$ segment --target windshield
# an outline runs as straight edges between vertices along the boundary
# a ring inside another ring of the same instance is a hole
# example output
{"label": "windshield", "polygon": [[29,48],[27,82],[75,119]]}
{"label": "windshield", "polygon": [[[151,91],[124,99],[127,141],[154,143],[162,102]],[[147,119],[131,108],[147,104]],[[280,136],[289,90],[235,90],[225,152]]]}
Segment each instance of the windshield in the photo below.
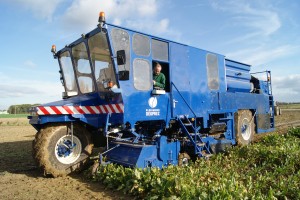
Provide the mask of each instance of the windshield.
{"label": "windshield", "polygon": [[77,88],[74,71],[71,58],[69,51],[64,51],[60,56],[60,63],[62,70],[62,71],[64,75],[64,82],[65,88],[67,92],[72,92],[76,95],[78,90]]}
{"label": "windshield", "polygon": [[[107,91],[111,88],[116,88],[116,78],[114,70],[111,56],[107,39],[106,34],[101,33],[97,33],[88,39],[87,44],[83,41],[74,46],[70,51],[65,51],[59,55],[59,59],[61,67],[64,77],[64,83],[66,91],[69,96],[77,95],[79,90],[82,94],[94,92],[98,87],[98,91],[102,92]],[[96,83],[93,81],[96,80]]]}
{"label": "windshield", "polygon": [[107,41],[106,35],[102,33],[97,33],[89,39],[88,43],[89,47],[92,64],[94,68],[95,77],[97,86],[98,87],[98,91],[105,91],[105,88],[112,87],[117,87],[116,82],[115,72],[114,71],[111,57]]}
{"label": "windshield", "polygon": [[83,93],[89,93],[94,91],[95,89],[92,77],[92,73],[89,61],[87,50],[84,42],[82,42],[72,48],[72,54],[74,61],[76,71],[76,75],[78,80],[79,88],[82,94]]}

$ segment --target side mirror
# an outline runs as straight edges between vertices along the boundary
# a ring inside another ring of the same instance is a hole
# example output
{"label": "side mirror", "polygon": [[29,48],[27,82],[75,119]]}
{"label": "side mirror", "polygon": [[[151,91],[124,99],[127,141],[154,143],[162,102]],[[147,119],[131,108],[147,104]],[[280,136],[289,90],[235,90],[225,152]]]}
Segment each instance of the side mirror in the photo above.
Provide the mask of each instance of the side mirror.
{"label": "side mirror", "polygon": [[119,80],[129,80],[129,71],[119,71]]}
{"label": "side mirror", "polygon": [[126,64],[126,57],[125,50],[121,50],[117,51],[117,63],[118,65],[122,65]]}

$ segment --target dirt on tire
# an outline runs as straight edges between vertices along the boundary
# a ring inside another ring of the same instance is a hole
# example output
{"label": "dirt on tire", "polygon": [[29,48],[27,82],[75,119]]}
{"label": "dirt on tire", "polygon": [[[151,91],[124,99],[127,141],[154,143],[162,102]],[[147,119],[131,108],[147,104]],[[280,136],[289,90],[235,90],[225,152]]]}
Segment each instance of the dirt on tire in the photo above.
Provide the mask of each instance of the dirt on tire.
{"label": "dirt on tire", "polygon": [[76,162],[72,164],[64,164],[59,162],[54,154],[55,145],[58,140],[61,136],[67,135],[69,130],[65,124],[53,124],[48,126],[47,126],[39,131],[36,135],[35,139],[33,142],[33,154],[37,164],[44,170],[45,174],[49,174],[55,177],[64,176],[72,172],[80,170],[84,168],[88,159],[92,152],[93,146],[91,139],[91,134],[82,126],[78,125],[74,125],[74,136],[81,138],[82,145],[84,145],[83,150],[80,156]]}

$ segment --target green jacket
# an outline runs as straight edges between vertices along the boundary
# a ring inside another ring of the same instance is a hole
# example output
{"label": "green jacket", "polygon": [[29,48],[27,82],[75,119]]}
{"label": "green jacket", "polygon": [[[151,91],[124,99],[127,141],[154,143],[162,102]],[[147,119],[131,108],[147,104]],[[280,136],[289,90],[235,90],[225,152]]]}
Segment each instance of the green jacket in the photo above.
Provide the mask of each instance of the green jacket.
{"label": "green jacket", "polygon": [[162,73],[157,74],[159,75],[153,74],[153,79],[155,82],[154,87],[158,87],[163,89],[165,88],[165,84],[166,80],[165,75]]}

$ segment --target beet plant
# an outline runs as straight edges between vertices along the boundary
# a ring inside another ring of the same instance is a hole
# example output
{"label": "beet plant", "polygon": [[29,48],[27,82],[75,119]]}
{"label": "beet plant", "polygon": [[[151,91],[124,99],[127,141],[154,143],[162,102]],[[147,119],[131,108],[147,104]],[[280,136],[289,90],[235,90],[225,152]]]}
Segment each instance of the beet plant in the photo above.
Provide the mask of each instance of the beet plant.
{"label": "beet plant", "polygon": [[100,167],[93,179],[95,181],[99,181],[111,189],[119,190],[138,198],[153,199],[225,199],[300,199],[300,129],[290,129],[287,133],[282,135],[276,134],[269,135],[265,137],[258,142],[245,147],[234,147],[225,153],[215,155],[208,160],[203,159],[199,159],[195,162],[190,162],[188,166],[181,167],[177,166],[170,166],[161,170],[156,168],[149,169],[127,168],[113,164]]}

